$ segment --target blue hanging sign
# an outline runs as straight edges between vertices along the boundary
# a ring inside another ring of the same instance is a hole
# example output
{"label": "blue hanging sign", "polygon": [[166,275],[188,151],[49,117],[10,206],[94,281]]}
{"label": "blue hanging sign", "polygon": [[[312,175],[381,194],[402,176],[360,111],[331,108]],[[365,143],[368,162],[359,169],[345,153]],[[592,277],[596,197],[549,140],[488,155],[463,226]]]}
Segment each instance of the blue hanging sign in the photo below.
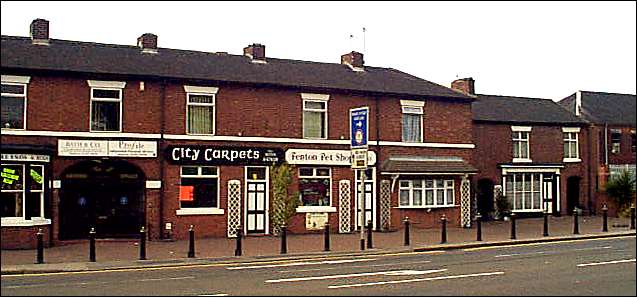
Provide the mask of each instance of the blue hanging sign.
{"label": "blue hanging sign", "polygon": [[351,149],[357,149],[368,148],[368,129],[369,107],[362,107],[360,108],[350,109],[350,129]]}

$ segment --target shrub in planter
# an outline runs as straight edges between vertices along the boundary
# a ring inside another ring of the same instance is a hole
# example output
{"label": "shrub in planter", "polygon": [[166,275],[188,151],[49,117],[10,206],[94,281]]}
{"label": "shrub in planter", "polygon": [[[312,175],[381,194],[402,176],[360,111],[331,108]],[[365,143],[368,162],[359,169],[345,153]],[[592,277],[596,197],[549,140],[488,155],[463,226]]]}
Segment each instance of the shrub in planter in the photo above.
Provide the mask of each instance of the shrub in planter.
{"label": "shrub in planter", "polygon": [[618,176],[613,178],[608,181],[606,185],[605,190],[608,195],[617,207],[617,212],[618,216],[622,217],[626,217],[630,216],[630,203],[634,200],[635,194],[635,176],[628,171],[624,169]]}
{"label": "shrub in planter", "polygon": [[501,194],[498,194],[495,200],[496,202],[496,218],[499,219],[504,219],[504,218],[509,216],[511,212],[512,205],[507,197]]}

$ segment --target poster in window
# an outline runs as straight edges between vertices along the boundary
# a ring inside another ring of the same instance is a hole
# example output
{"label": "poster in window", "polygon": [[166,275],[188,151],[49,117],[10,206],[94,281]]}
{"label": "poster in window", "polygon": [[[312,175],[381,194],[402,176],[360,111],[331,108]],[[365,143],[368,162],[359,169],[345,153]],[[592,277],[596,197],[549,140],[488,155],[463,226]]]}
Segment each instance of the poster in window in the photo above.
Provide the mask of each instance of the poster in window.
{"label": "poster in window", "polygon": [[182,201],[190,201],[190,202],[194,201],[194,186],[180,186],[179,200]]}

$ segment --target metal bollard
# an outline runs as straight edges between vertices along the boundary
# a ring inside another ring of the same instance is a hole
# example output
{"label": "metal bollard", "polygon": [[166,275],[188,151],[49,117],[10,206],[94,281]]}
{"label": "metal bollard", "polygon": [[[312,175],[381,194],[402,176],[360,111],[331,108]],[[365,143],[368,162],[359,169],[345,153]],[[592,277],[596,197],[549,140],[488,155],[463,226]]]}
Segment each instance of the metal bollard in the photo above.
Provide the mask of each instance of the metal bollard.
{"label": "metal bollard", "polygon": [[282,227],[281,225],[281,248],[280,253],[282,254],[286,254],[287,252],[287,226],[283,225]]}
{"label": "metal bollard", "polygon": [[475,219],[477,226],[477,241],[482,241],[482,232],[481,221],[482,217],[481,216],[478,212],[475,218]]}
{"label": "metal bollard", "polygon": [[330,251],[330,227],[329,223],[326,223],[324,227],[324,251]]}
{"label": "metal bollard", "polygon": [[608,232],[608,208],[606,204],[603,204],[602,210],[603,212],[603,226],[602,231],[604,232]]}
{"label": "metal bollard", "polygon": [[445,214],[443,214],[441,218],[441,228],[442,226],[441,235],[441,244],[443,244],[447,242],[447,236],[446,227],[447,219]]}
{"label": "metal bollard", "polygon": [[404,235],[404,244],[405,246],[409,246],[410,244],[410,225],[409,218],[407,217],[405,217],[404,222],[405,226]]}
{"label": "metal bollard", "polygon": [[242,237],[242,231],[241,227],[240,227],[236,229],[236,241],[235,256],[241,256],[242,254],[242,241],[241,243]]}
{"label": "metal bollard", "polygon": [[573,211],[574,226],[573,227],[573,234],[580,234],[579,229],[579,221],[578,216],[579,218],[579,210],[576,206]]}
{"label": "metal bollard", "polygon": [[92,262],[96,262],[96,258],[95,243],[96,232],[94,227],[93,226],[90,230],[89,235],[89,261]]}
{"label": "metal bollard", "polygon": [[37,251],[36,264],[40,264],[44,263],[44,251],[43,236],[43,232],[41,228],[39,228],[37,234],[36,233],[37,243]]}
{"label": "metal bollard", "polygon": [[187,257],[190,258],[194,258],[195,256],[195,241],[194,226],[192,225],[190,225],[189,230],[189,248]]}
{"label": "metal bollard", "polygon": [[544,209],[543,214],[544,223],[543,228],[543,236],[545,236],[545,237],[549,236],[548,216],[548,211]]}
{"label": "metal bollard", "polygon": [[630,224],[630,228],[631,230],[635,230],[635,210],[636,212],[635,205],[633,204],[631,204],[631,213]]}
{"label": "metal bollard", "polygon": [[514,213],[512,213],[510,217],[511,223],[511,232],[510,237],[511,239],[515,239],[517,238],[516,233],[516,216],[518,216]]}
{"label": "metal bollard", "polygon": [[140,249],[140,253],[139,260],[147,260],[146,255],[146,231],[144,226],[142,226],[140,230],[140,241],[139,245]]}
{"label": "metal bollard", "polygon": [[371,220],[368,220],[367,227],[367,247],[368,249],[372,249],[373,248],[372,233],[373,226]]}

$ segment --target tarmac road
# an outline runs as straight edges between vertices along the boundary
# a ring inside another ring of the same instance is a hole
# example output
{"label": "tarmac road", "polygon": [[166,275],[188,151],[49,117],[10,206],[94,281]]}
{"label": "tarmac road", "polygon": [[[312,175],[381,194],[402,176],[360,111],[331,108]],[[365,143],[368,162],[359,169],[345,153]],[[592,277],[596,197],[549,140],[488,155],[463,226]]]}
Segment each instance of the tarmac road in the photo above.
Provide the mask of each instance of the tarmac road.
{"label": "tarmac road", "polygon": [[115,271],[22,275],[3,275],[1,285],[2,295],[212,295],[220,296],[259,295],[512,295],[617,295],[636,296],[635,236],[495,247],[489,247],[452,251],[417,252],[377,255],[319,257],[311,259],[227,264],[222,263],[185,267],[172,267]]}

